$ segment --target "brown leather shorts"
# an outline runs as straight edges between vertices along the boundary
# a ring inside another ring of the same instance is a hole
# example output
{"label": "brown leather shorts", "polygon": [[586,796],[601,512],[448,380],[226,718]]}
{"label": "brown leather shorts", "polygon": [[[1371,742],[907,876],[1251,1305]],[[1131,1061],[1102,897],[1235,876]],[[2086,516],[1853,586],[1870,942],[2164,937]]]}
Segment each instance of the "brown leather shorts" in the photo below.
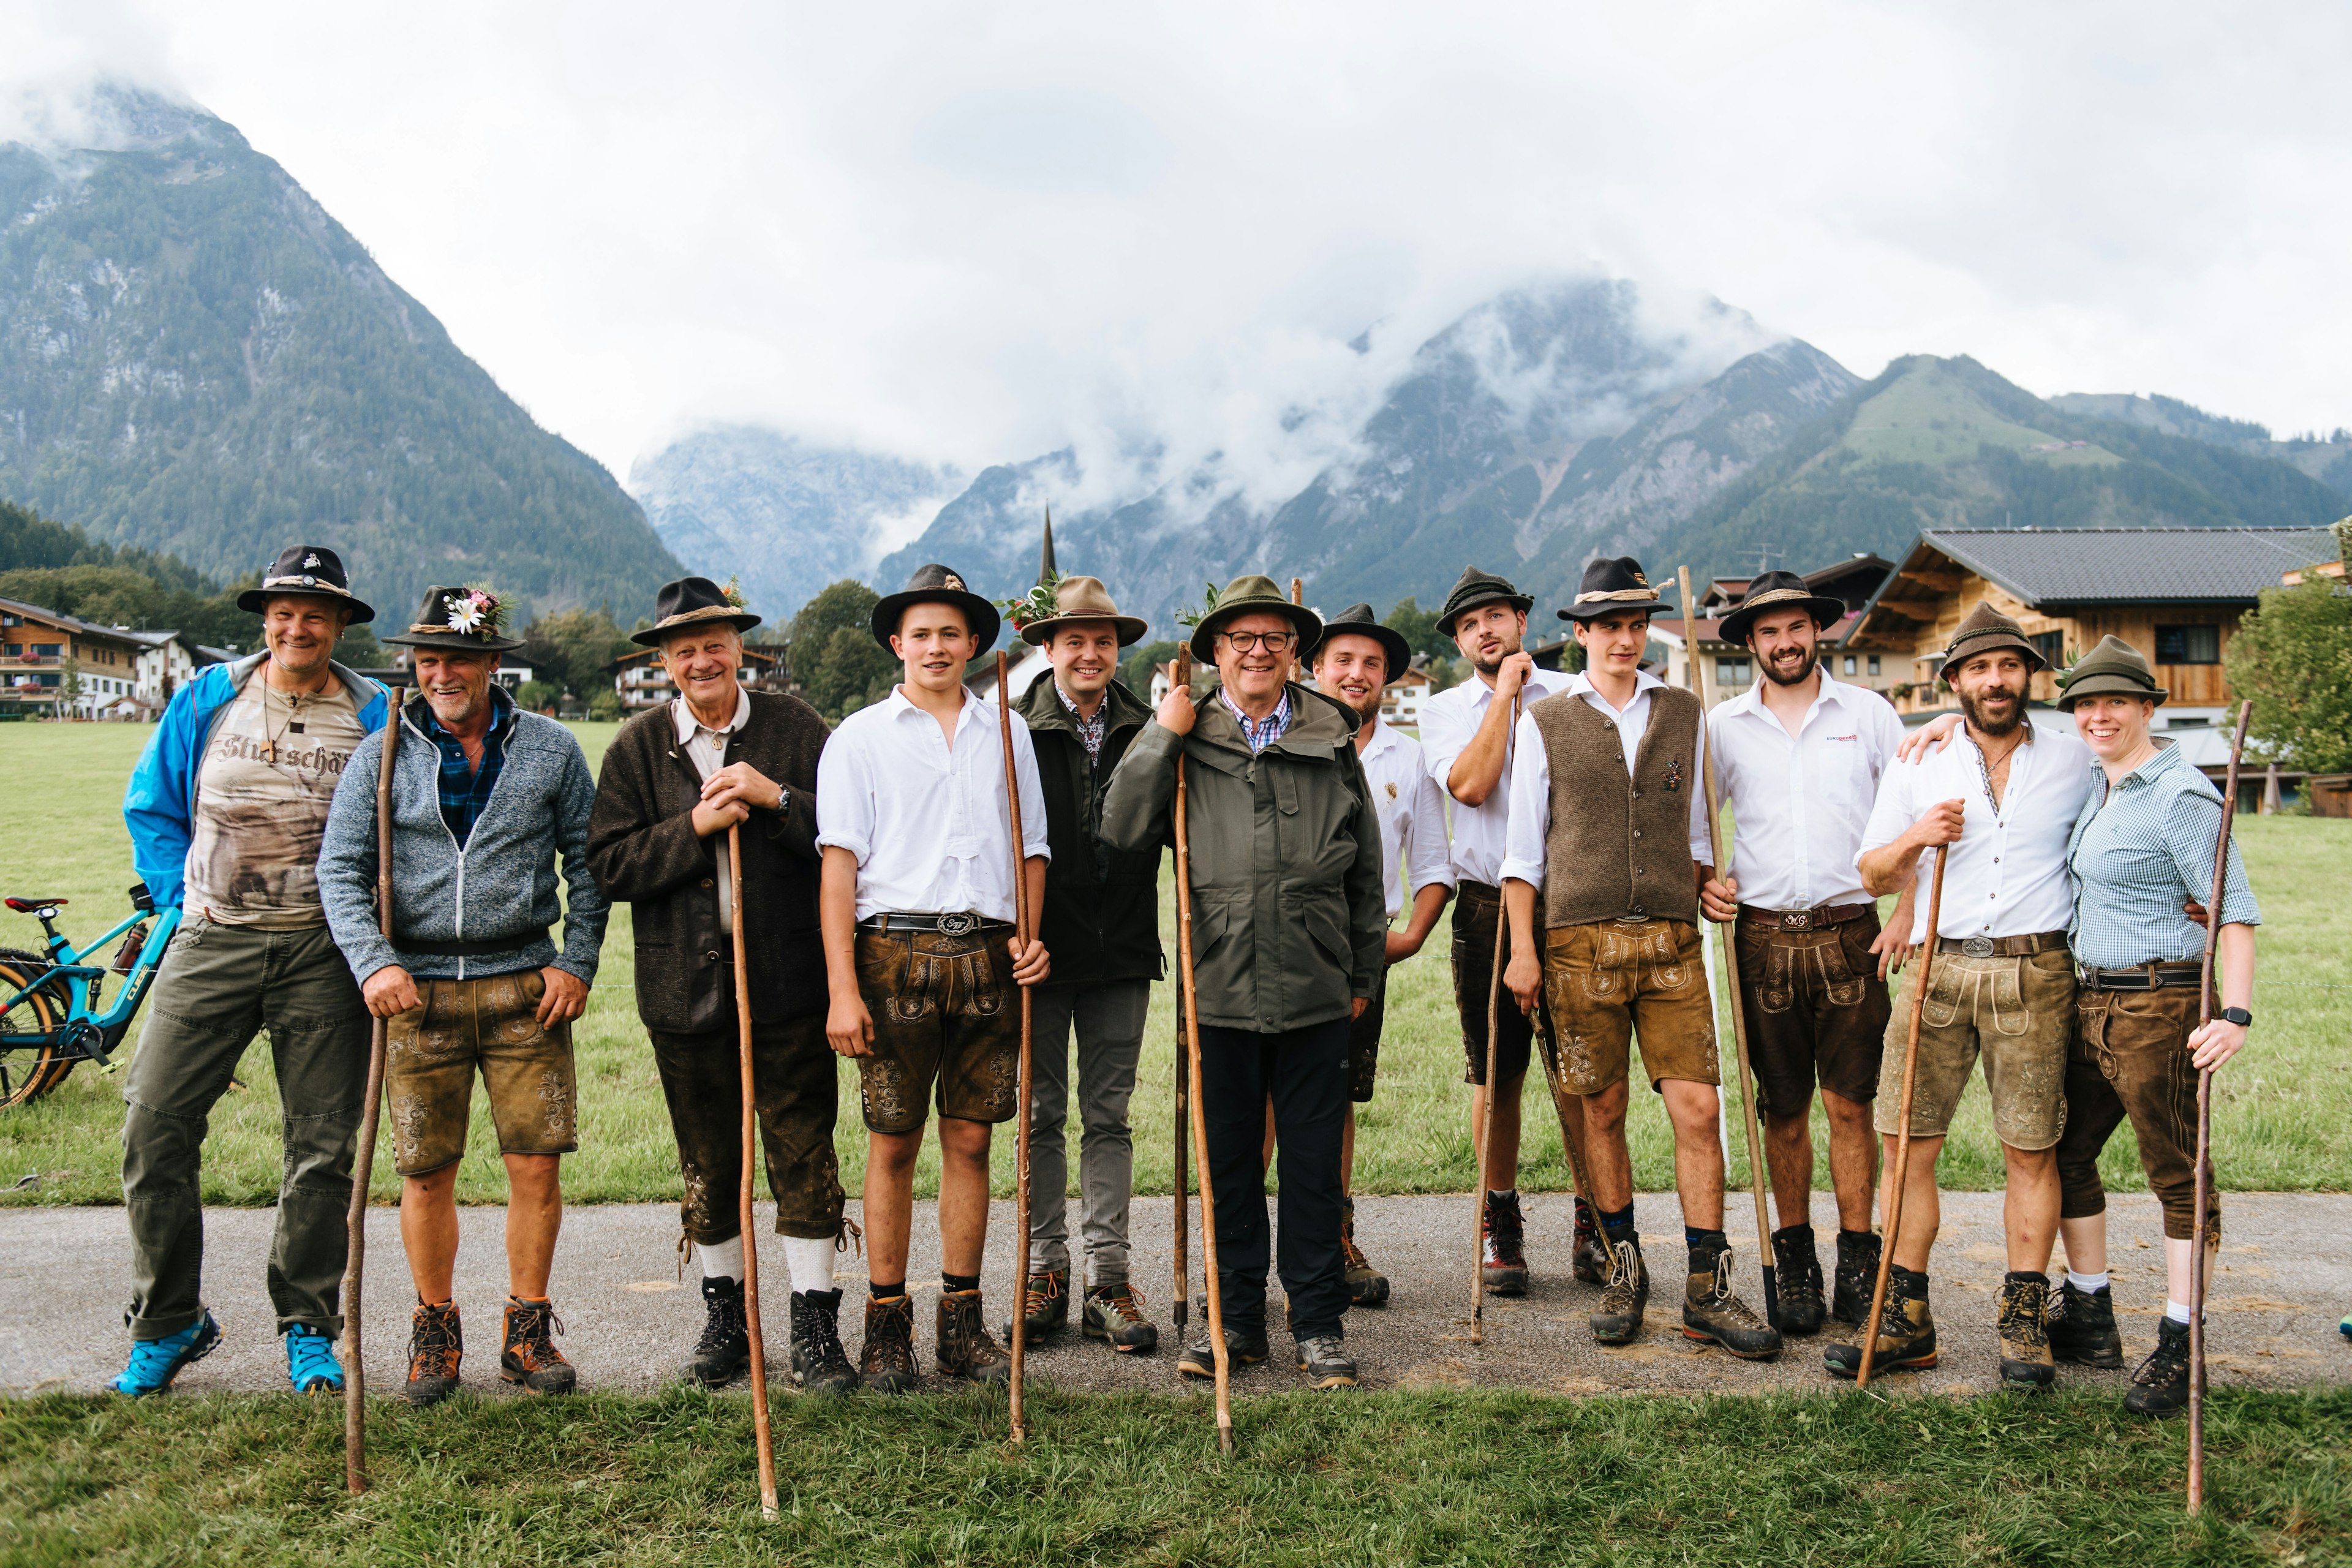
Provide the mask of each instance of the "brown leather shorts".
{"label": "brown leather shorts", "polygon": [[1464,1082],[1483,1086],[1486,1080],[1487,1009],[1492,997],[1498,1022],[1496,1043],[1496,1076],[1507,1086],[1528,1070],[1534,1026],[1506,990],[1497,996],[1493,992],[1496,941],[1501,909],[1500,892],[1486,884],[1465,881],[1459,885],[1452,920],[1452,977],[1465,1058]]}
{"label": "brown leather shorts", "polygon": [[[2059,1142],[2068,1113],[2063,1091],[2069,1045],[2074,1031],[2075,981],[2071,958],[2063,946],[2032,955],[1976,957],[1937,952],[1922,1013],[1910,1130],[1914,1138],[1946,1135],[1977,1060],[1981,1055],[1995,1133],[2004,1144],[2027,1152],[2051,1149]],[[1901,1086],[1907,1042],[1910,996],[1921,966],[1915,957],[1890,1014],[1874,1124],[1882,1136],[1899,1134]]]}
{"label": "brown leather shorts", "polygon": [[[2105,1213],[2105,1196],[2096,1163],[2112,1132],[2127,1117],[2132,1123],[2144,1172],[2162,1207],[2168,1239],[2193,1240],[2197,1073],[2187,1043],[2198,1022],[2199,991],[2192,985],[2147,991],[2079,991],[2076,1001],[2077,1033],[2069,1054],[2065,1082],[2067,1120],[2056,1151],[2062,1190],[2062,1218],[2079,1218]],[[2220,1205],[2216,1185],[2208,1180],[2208,1235],[2219,1235]]]}
{"label": "brown leather shorts", "polygon": [[1019,998],[1012,975],[1012,929],[995,926],[961,935],[925,931],[857,932],[855,951],[859,988],[872,1018],[875,1035],[870,1054],[857,1059],[864,1121],[870,1131],[899,1135],[923,1127],[934,1095],[940,1116],[989,1123],[1009,1121],[1018,1112]]}
{"label": "brown leather shorts", "polygon": [[1642,1061],[1654,1090],[1668,1078],[1713,1085],[1719,1082],[1711,993],[1705,969],[1702,940],[1696,926],[1675,920],[1610,921],[1549,929],[1546,934],[1542,990],[1557,1041],[1564,1088],[1580,1096],[1597,1093],[1628,1079],[1632,1044],[1638,1034]]}
{"label": "brown leather shorts", "polygon": [[541,972],[530,969],[480,978],[415,980],[424,1005],[389,1020],[385,1087],[396,1170],[405,1177],[427,1174],[456,1163],[465,1152],[474,1079],[478,1065],[504,1154],[558,1154],[576,1151],[576,1081],[569,1024],[543,1030],[535,1014],[546,988]]}
{"label": "brown leather shorts", "polygon": [[1876,1094],[1891,1003],[1870,946],[1882,930],[1874,912],[1846,922],[1811,931],[1786,931],[1759,921],[1741,920],[1736,930],[1747,1039],[1761,1110],[1776,1119],[1805,1115],[1816,1084],[1853,1102],[1868,1103]]}

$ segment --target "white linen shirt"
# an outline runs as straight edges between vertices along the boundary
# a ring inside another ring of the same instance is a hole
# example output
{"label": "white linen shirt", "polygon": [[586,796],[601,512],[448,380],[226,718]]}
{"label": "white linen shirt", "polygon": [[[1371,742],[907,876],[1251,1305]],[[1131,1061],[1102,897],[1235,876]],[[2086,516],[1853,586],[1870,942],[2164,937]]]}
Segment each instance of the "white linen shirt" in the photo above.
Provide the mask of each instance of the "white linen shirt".
{"label": "white linen shirt", "polygon": [[[1543,888],[1551,794],[1548,752],[1532,714],[1522,712],[1515,743],[1522,762],[1514,768],[1509,794],[1506,856],[1500,876]],[[1646,670],[1636,670],[1636,691],[1622,711],[1613,708],[1581,673],[1570,679],[1565,689],[1587,701],[1616,727],[1629,781],[1637,764],[1638,753],[1654,706],[1648,694],[1666,683]],[[1696,865],[1710,865],[1713,856],[1702,784],[1706,764],[1706,725],[1701,721],[1695,735],[1694,777],[1686,786],[1689,795],[1687,832],[1690,853]]]}
{"label": "white linen shirt", "polygon": [[1708,730],[1722,800],[1731,806],[1738,837],[1728,857],[1742,904],[1789,911],[1874,902],[1862,887],[1855,859],[1885,771],[1893,763],[1906,729],[1892,705],[1875,692],[1833,680],[1822,668],[1819,689],[1794,738],[1762,701],[1763,682],[1718,706],[1709,714]]}
{"label": "white linen shirt", "polygon": [[1360,754],[1379,818],[1383,853],[1383,883],[1388,918],[1393,921],[1411,896],[1433,882],[1451,889],[1456,884],[1450,861],[1443,791],[1423,766],[1421,744],[1377,718],[1372,735]]}
{"label": "white linen shirt", "polygon": [[[856,915],[860,921],[882,913],[971,913],[1008,923],[1015,919],[1013,863],[997,708],[966,690],[951,749],[938,721],[894,687],[888,698],[851,713],[831,735],[818,763],[817,844],[848,849],[858,861]],[[1029,728],[1017,713],[1011,727],[1027,858],[1050,858],[1045,807]]]}
{"label": "white linen shirt", "polygon": [[[1956,798],[1966,802],[1962,837],[1949,850],[1937,934],[1949,938],[2000,937],[2066,931],[2073,918],[2074,898],[2066,856],[2074,823],[2089,801],[2093,757],[2087,746],[2073,733],[2038,729],[2013,752],[2001,804],[1997,812],[1985,785],[1981,751],[1964,730],[1948,748],[1928,747],[1925,758],[1887,769],[1863,837],[1862,853],[1885,847],[1902,836],[1932,805]],[[1912,941],[1924,941],[1927,933],[1927,897],[1917,899]],[[1922,887],[1930,886],[1937,849],[1924,851],[1917,868]]]}
{"label": "white linen shirt", "polygon": [[[1508,754],[1496,786],[1482,805],[1473,807],[1451,797],[1445,780],[1477,733],[1495,694],[1485,679],[1476,677],[1431,697],[1422,705],[1419,729],[1424,766],[1451,808],[1451,866],[1457,880],[1497,886],[1502,879],[1513,762]],[[1522,709],[1543,697],[1568,688],[1575,678],[1538,668],[1531,671],[1523,686]]]}
{"label": "white linen shirt", "polygon": [[[751,707],[748,692],[739,686],[737,708],[726,724],[715,731],[700,723],[683,696],[672,699],[672,715],[679,744],[705,784],[725,765],[725,752],[730,736],[749,721]],[[710,837],[715,857],[715,878],[719,931],[732,934],[732,876],[728,837],[723,830]]]}

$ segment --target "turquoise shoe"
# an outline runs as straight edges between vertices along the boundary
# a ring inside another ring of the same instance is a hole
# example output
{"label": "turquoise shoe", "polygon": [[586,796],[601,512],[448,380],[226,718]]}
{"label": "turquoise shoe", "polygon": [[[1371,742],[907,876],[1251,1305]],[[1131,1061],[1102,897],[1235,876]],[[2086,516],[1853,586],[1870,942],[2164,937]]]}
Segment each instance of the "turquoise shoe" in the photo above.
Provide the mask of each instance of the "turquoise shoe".
{"label": "turquoise shoe", "polygon": [[222,1336],[218,1322],[207,1310],[198,1322],[173,1335],[156,1340],[134,1341],[128,1367],[110,1383],[115,1392],[132,1397],[142,1397],[165,1391],[184,1368],[208,1354],[218,1346]]}
{"label": "turquoise shoe", "polygon": [[344,1374],[333,1352],[331,1337],[313,1329],[297,1324],[289,1328],[284,1336],[289,1379],[297,1393],[341,1394],[344,1387]]}

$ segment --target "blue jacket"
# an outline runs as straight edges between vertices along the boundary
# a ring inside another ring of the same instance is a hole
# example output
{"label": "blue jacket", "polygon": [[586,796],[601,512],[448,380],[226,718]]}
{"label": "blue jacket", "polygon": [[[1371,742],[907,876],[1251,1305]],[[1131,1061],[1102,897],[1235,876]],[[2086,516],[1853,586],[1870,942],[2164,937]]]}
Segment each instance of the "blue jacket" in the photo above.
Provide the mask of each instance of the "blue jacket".
{"label": "blue jacket", "polygon": [[[190,847],[202,762],[219,712],[241,693],[267,654],[254,654],[228,664],[206,666],[176,692],[131,773],[123,801],[124,818],[131,838],[135,870],[161,908],[177,907],[183,902],[185,858]],[[378,684],[337,663],[330,668],[360,704],[359,720],[365,733],[381,729],[389,710],[385,691]]]}

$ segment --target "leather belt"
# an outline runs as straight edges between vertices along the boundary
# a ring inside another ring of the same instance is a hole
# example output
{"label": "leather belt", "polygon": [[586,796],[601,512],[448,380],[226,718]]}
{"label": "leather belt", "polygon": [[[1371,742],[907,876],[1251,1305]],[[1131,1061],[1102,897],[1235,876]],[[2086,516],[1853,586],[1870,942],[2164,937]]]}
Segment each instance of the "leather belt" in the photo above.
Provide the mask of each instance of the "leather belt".
{"label": "leather belt", "polygon": [[891,931],[913,931],[961,936],[976,932],[1012,929],[1012,922],[987,919],[971,911],[946,913],[890,912],[869,917],[857,922],[856,931],[871,934],[886,934]]}
{"label": "leather belt", "polygon": [[1501,895],[1499,888],[1492,884],[1464,879],[1457,882],[1455,891],[1456,899],[1465,901],[1499,901]]}
{"label": "leather belt", "polygon": [[421,955],[466,958],[501,956],[520,952],[549,939],[549,928],[542,928],[490,939],[437,941],[394,935],[392,945],[399,952]]}
{"label": "leather belt", "polygon": [[1742,904],[1738,907],[1740,921],[1776,927],[1785,931],[1806,931],[1833,927],[1859,920],[1874,911],[1874,904],[1861,903],[1840,906],[1823,905],[1799,910],[1777,910]]}
{"label": "leather belt", "polygon": [[1937,952],[1979,958],[2000,956],[2029,956],[2065,948],[2068,934],[2063,931],[2001,937],[1938,938],[1937,947]]}
{"label": "leather belt", "polygon": [[2084,965],[2077,965],[2077,981],[2083,988],[2095,991],[2142,991],[2198,985],[2204,978],[2201,962],[2175,961],[2153,963],[2127,969],[2103,969]]}

